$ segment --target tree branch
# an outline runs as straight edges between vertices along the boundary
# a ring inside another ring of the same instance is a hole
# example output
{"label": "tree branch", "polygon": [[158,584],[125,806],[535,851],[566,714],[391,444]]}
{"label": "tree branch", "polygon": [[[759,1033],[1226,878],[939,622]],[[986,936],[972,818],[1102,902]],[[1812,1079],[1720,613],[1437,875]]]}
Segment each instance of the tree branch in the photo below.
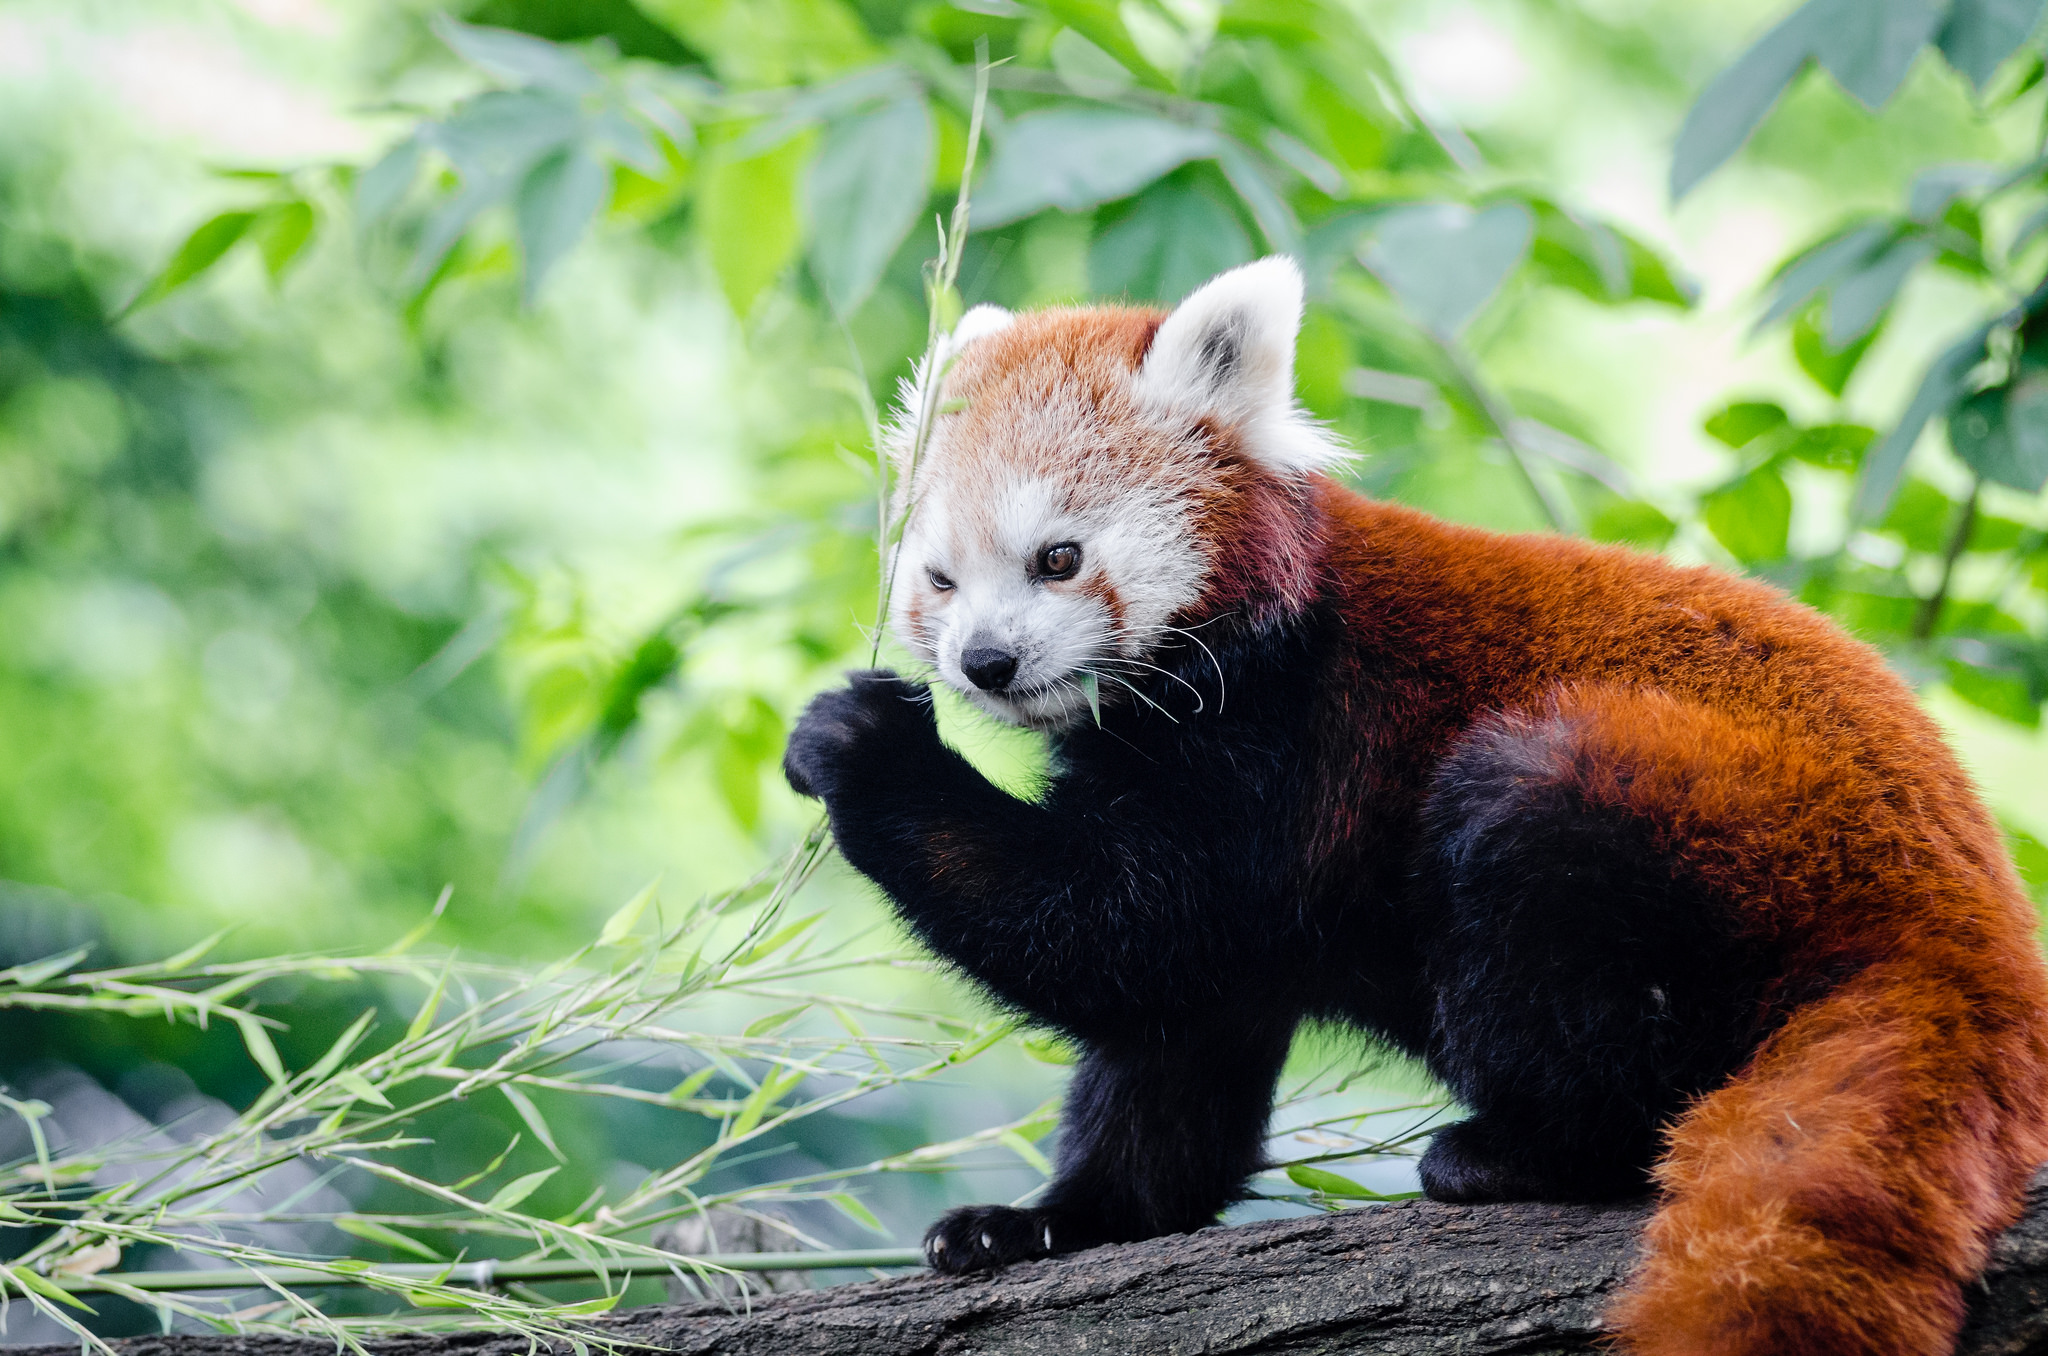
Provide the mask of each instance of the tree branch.
{"label": "tree branch", "polygon": [[[1316,1356],[1371,1352],[1376,1356],[1531,1356],[1596,1350],[1599,1312],[1629,1272],[1648,1202],[1610,1208],[1535,1204],[1459,1207],[1414,1201],[1313,1218],[1273,1221],[1115,1247],[1010,1268],[992,1278],[966,1279],[923,1275],[755,1299],[744,1314],[715,1305],[661,1306],[624,1311],[593,1325],[616,1337],[682,1356],[1062,1356],[1072,1353]],[[2000,1240],[1958,1352],[1966,1356],[2020,1356],[2048,1342],[2048,1170],[2033,1182],[2027,1217]],[[135,1339],[121,1344],[125,1356],[329,1356],[331,1345],[282,1339],[197,1336]],[[471,1335],[376,1342],[380,1356],[524,1356],[524,1340]],[[50,1347],[43,1356],[71,1356],[72,1349]]]}

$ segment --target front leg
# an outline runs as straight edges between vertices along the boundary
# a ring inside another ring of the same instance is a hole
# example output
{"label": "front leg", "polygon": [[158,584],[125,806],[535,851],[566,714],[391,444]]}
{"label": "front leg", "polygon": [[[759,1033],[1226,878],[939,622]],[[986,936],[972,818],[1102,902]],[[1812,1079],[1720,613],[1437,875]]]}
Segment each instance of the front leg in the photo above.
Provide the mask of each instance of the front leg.
{"label": "front leg", "polygon": [[1242,1193],[1249,1177],[1263,1165],[1264,1130],[1292,1027],[1269,1019],[1202,1031],[1132,1033],[1125,1041],[1091,1049],[1070,1084],[1062,1117],[1057,1176],[1037,1204],[1025,1208],[991,1205],[957,1208],[941,1218],[926,1235],[925,1253],[932,1268],[953,1274],[1111,1243],[1203,1228]]}
{"label": "front leg", "polygon": [[940,739],[927,690],[884,671],[867,671],[813,700],[791,736],[784,767],[795,790],[824,799],[841,854],[882,889],[921,940],[1009,1005],[1083,1037],[1114,1030],[1132,1010],[1212,1012],[1218,990],[1233,989],[1258,941],[1247,926],[1260,885],[1243,879],[1225,843],[1180,841],[1173,836],[1172,815],[1137,806],[1117,814],[1025,802],[998,789]]}

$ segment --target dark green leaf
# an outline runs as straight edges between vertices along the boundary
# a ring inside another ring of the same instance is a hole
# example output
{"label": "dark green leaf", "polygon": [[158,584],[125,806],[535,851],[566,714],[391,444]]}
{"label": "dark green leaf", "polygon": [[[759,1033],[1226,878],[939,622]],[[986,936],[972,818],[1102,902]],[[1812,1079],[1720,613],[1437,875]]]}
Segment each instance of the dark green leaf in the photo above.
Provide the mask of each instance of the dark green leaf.
{"label": "dark green leaf", "polygon": [[1825,312],[1828,344],[1831,349],[1842,350],[1869,334],[1887,309],[1909,273],[1936,253],[1935,243],[1919,236],[1900,239],[1834,284]]}
{"label": "dark green leaf", "polygon": [[1869,109],[1876,110],[1891,99],[1920,50],[1936,38],[1947,6],[1946,0],[1814,0],[1808,7],[1823,12],[1815,30],[1813,54],[1840,85]]}
{"label": "dark green leaf", "polygon": [[1942,353],[1930,367],[1910,405],[1898,423],[1870,452],[1865,460],[1851,514],[1856,521],[1868,521],[1883,513],[1891,499],[1910,453],[1927,423],[1956,400],[1971,370],[1983,359],[1991,327],[1987,322]]}
{"label": "dark green leaf", "polygon": [[1256,158],[1234,142],[1225,141],[1218,151],[1217,161],[1225,176],[1251,214],[1265,238],[1267,251],[1274,253],[1299,254],[1301,247],[1301,227],[1293,211],[1267,178],[1266,172]]}
{"label": "dark green leaf", "polygon": [[995,148],[988,170],[973,195],[973,224],[978,228],[998,226],[1052,207],[1075,212],[1127,197],[1183,163],[1216,155],[1223,144],[1215,132],[1142,114],[1103,108],[1057,108],[1016,117]]}
{"label": "dark green leaf", "polygon": [[582,145],[559,150],[532,168],[521,183],[513,206],[523,255],[525,300],[531,305],[548,273],[578,240],[602,206],[610,187],[610,170]]}
{"label": "dark green leaf", "polygon": [[1502,202],[1479,212],[1457,203],[1424,203],[1398,209],[1381,218],[1360,253],[1361,260],[1426,328],[1443,338],[1454,337],[1498,289],[1528,253],[1533,231],[1533,213],[1520,202]]}
{"label": "dark green leaf", "polygon": [[1090,286],[1096,293],[1164,304],[1174,303],[1214,274],[1249,260],[1254,254],[1251,240],[1233,211],[1195,185],[1170,182],[1146,191],[1124,215],[1101,231],[1089,256]]}
{"label": "dark green leaf", "polygon": [[1755,328],[1762,330],[1800,309],[1822,290],[1865,265],[1897,236],[1897,228],[1890,222],[1872,222],[1843,231],[1807,249],[1782,268],[1773,281],[1771,302]]}
{"label": "dark green leaf", "polygon": [[1814,0],[1774,27],[1746,53],[1711,82],[1689,112],[1674,148],[1670,192],[1675,202],[1743,145],[1813,54],[1816,31],[1825,18],[1818,12],[1827,0]]}
{"label": "dark green leaf", "polygon": [[922,96],[911,95],[869,111],[838,120],[827,129],[808,174],[807,193],[812,222],[811,267],[830,304],[841,315],[851,315],[868,298],[887,265],[921,215],[930,196],[934,143],[930,115]]}
{"label": "dark green leaf", "polygon": [[1782,559],[1787,553],[1792,502],[1791,494],[1775,468],[1764,465],[1707,496],[1702,505],[1703,518],[1711,533],[1743,564],[1756,564]]}
{"label": "dark green leaf", "polygon": [[1731,447],[1740,448],[1762,436],[1786,425],[1790,420],[1784,408],[1774,402],[1746,401],[1732,403],[1705,419],[1703,429],[1711,436]]}
{"label": "dark green leaf", "polygon": [[1938,38],[1939,47],[1948,62],[1982,91],[2004,60],[2014,53],[2033,31],[2041,17],[2045,0],[1956,0]]}
{"label": "dark green leaf", "polygon": [[1832,396],[1840,397],[1860,362],[1883,329],[1882,318],[1851,345],[1838,350],[1830,347],[1818,324],[1819,308],[1812,308],[1797,319],[1792,330],[1792,342],[1794,355],[1802,370]]}
{"label": "dark green leaf", "polygon": [[466,102],[444,121],[421,128],[421,136],[448,156],[465,181],[486,178],[505,180],[507,189],[544,156],[581,136],[585,120],[581,102],[566,95],[539,89],[489,91]]}
{"label": "dark green leaf", "polygon": [[1962,403],[1949,417],[1949,439],[1958,457],[1984,478],[2032,494],[2048,483],[2048,370],[2023,365],[2014,383],[1977,393]]}
{"label": "dark green leaf", "polygon": [[315,214],[311,205],[303,201],[292,201],[264,210],[249,230],[272,281],[277,281],[310,240],[315,226]]}
{"label": "dark green leaf", "polygon": [[244,235],[258,214],[250,210],[221,213],[200,225],[185,239],[163,270],[148,282],[126,309],[124,314],[158,302],[213,267]]}

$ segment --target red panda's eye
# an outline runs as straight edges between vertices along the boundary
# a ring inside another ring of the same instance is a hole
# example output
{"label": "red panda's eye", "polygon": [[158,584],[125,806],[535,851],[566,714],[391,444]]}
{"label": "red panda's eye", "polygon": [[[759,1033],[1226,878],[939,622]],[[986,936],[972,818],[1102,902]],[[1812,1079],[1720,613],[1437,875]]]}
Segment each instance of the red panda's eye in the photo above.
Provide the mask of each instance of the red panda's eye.
{"label": "red panda's eye", "polygon": [[1078,571],[1082,557],[1081,548],[1076,543],[1062,543],[1044,548],[1040,553],[1036,565],[1036,573],[1039,578],[1057,580],[1070,578]]}
{"label": "red panda's eye", "polygon": [[949,591],[955,588],[955,582],[945,575],[936,570],[928,568],[927,572],[929,580],[933,588],[940,591]]}

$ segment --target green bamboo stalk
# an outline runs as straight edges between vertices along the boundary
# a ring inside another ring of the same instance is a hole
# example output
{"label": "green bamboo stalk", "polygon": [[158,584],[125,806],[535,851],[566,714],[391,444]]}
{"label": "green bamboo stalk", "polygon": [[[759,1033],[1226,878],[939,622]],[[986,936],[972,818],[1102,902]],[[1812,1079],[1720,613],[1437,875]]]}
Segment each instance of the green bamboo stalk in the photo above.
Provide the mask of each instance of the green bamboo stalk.
{"label": "green bamboo stalk", "polygon": [[248,1289],[262,1287],[311,1288],[368,1285],[380,1280],[430,1282],[487,1289],[507,1283],[591,1278],[600,1275],[669,1275],[700,1268],[711,1273],[921,1267],[926,1263],[920,1250],[896,1249],[758,1253],[663,1258],[637,1257],[612,1259],[602,1263],[569,1258],[528,1261],[483,1261],[448,1264],[394,1264],[345,1272],[277,1267],[111,1272],[76,1278],[55,1276],[49,1279],[71,1293],[114,1293],[121,1289],[166,1292]]}

